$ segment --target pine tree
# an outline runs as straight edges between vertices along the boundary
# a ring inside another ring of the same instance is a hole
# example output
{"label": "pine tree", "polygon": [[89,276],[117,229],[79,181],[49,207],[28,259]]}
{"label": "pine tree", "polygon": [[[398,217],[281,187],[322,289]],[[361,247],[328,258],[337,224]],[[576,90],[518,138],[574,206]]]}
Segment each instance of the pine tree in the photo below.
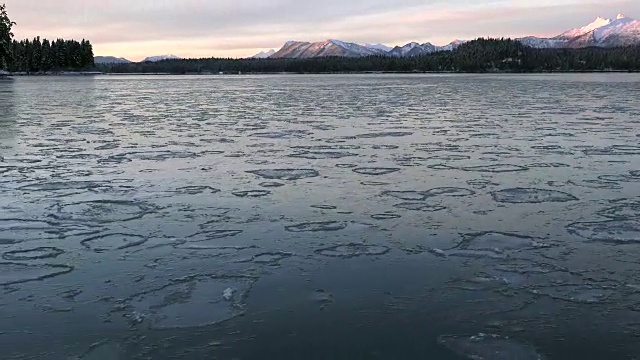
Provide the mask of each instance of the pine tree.
{"label": "pine tree", "polygon": [[12,61],[12,53],[11,49],[12,41],[13,37],[12,28],[15,23],[10,20],[7,13],[5,4],[0,4],[0,70],[5,69]]}

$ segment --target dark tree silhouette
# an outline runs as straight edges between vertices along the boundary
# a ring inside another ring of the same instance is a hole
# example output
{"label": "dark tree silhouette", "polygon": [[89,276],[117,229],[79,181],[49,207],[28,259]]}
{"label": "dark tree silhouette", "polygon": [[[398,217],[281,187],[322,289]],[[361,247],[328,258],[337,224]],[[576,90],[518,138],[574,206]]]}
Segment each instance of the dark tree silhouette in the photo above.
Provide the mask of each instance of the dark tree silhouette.
{"label": "dark tree silhouette", "polygon": [[13,39],[12,27],[16,24],[11,21],[6,10],[6,4],[0,4],[0,70],[5,69],[12,59],[11,56],[11,43]]}

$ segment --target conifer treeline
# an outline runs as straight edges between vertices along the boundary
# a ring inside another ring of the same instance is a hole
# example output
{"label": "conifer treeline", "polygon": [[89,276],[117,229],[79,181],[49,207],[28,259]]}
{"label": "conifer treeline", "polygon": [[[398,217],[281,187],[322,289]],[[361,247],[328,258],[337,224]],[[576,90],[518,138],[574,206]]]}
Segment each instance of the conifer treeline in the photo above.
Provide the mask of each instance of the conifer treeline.
{"label": "conifer treeline", "polygon": [[640,46],[633,46],[614,48],[552,49],[539,49],[528,47],[517,41],[509,39],[478,39],[462,45],[454,51],[444,51],[417,57],[399,58],[384,56],[376,56],[356,58],[334,57],[303,59],[222,59],[218,58],[167,60],[156,62],[121,64],[107,64],[97,65],[98,69],[105,72],[124,73],[170,73],[174,74],[197,73],[276,73],[280,72],[303,73],[362,72],[372,71],[377,72],[483,72],[502,71],[506,72],[587,71],[640,71]]}
{"label": "conifer treeline", "polygon": [[87,70],[94,67],[94,58],[92,46],[90,42],[84,39],[81,41],[59,39],[51,41],[37,37],[32,40],[13,41],[11,48],[11,58],[9,62],[9,70],[13,72],[24,72],[31,73],[70,70]]}

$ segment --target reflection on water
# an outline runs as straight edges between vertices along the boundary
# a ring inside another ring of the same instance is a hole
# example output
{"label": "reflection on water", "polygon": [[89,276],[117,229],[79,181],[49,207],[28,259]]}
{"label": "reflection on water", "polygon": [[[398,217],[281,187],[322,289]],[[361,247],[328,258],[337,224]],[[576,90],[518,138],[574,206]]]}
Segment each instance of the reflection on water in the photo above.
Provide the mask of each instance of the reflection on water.
{"label": "reflection on water", "polygon": [[0,139],[4,142],[11,138],[14,131],[14,124],[16,116],[16,112],[14,88],[14,80],[0,80]]}
{"label": "reflection on water", "polygon": [[22,78],[0,84],[0,257],[0,345],[3,359],[187,359],[632,359],[640,353],[640,197],[640,106],[637,101],[638,75],[315,76]]}

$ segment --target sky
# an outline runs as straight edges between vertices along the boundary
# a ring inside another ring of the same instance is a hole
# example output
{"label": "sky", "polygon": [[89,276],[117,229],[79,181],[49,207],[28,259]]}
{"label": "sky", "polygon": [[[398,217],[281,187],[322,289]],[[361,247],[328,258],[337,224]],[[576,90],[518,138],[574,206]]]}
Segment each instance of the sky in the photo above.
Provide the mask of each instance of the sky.
{"label": "sky", "polygon": [[174,54],[181,57],[241,57],[250,56],[262,50],[278,49],[288,40],[315,41],[334,39],[359,43],[381,43],[392,46],[415,41],[444,45],[455,39],[471,39],[482,37],[554,36],[570,29],[588,24],[598,16],[613,18],[620,12],[632,18],[640,19],[640,1],[614,0],[266,0],[0,0],[6,3],[10,18],[17,23],[14,32],[17,39],[33,37],[87,39],[93,43],[95,55],[106,55],[122,57],[135,61],[154,55]]}

